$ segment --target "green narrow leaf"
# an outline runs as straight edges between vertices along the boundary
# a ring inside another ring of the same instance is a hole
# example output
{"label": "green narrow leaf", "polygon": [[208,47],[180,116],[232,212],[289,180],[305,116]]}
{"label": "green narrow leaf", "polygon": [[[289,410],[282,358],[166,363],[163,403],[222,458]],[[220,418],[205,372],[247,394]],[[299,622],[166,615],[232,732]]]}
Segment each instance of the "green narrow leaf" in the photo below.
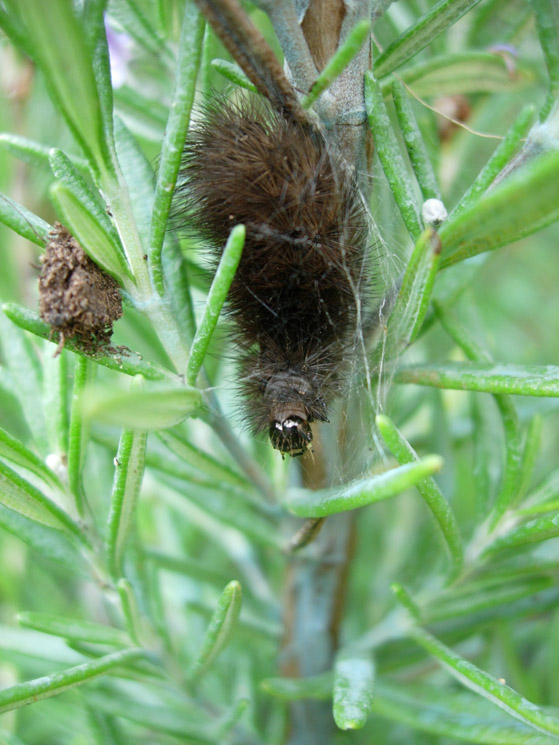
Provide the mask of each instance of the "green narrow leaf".
{"label": "green narrow leaf", "polygon": [[439,188],[428,153],[416,120],[414,113],[403,84],[399,81],[394,81],[392,88],[394,103],[401,131],[405,141],[409,156],[416,178],[424,199],[442,199]]}
{"label": "green narrow leaf", "polygon": [[43,399],[41,394],[43,386],[43,372],[36,347],[28,336],[15,327],[5,317],[0,317],[0,345],[2,349],[4,363],[11,375],[13,380],[17,382],[15,392],[38,452],[43,456],[47,456],[49,446],[44,411]]}
{"label": "green narrow leaf", "polygon": [[[509,395],[495,395],[495,400],[501,416],[505,434],[506,456],[502,482],[495,502],[491,526],[495,526],[518,493],[522,466],[521,436],[517,412]],[[436,304],[435,308],[437,316],[445,329],[461,348],[471,361],[483,363],[491,361],[490,357],[470,335],[450,314],[446,313],[440,305]]]}
{"label": "green narrow leaf", "polygon": [[98,194],[93,191],[83,176],[77,169],[65,153],[57,148],[52,148],[49,153],[49,161],[52,172],[56,179],[70,191],[97,225],[99,230],[103,232],[105,241],[111,244],[115,254],[122,254],[119,237],[107,214],[106,209]]}
{"label": "green narrow leaf", "polygon": [[559,397],[559,367],[550,365],[501,365],[494,363],[460,363],[448,362],[443,364],[419,365],[400,368],[395,374],[394,380],[399,383],[423,385],[442,388],[483,392],[542,397]]}
{"label": "green narrow leaf", "polygon": [[84,400],[86,388],[94,380],[96,373],[96,368],[89,359],[76,356],[74,372],[74,384],[72,396],[68,446],[68,482],[75,499],[76,507],[78,513],[82,518],[85,513],[86,501],[82,478],[83,467],[85,459],[86,448],[90,434],[90,424],[84,416]]}
{"label": "green narrow leaf", "polygon": [[69,516],[55,503],[5,464],[0,461],[0,503],[26,517],[46,526],[52,527],[58,530],[68,531],[82,540],[84,538],[79,528]]}
{"label": "green narrow leaf", "polygon": [[82,662],[80,655],[70,649],[62,639],[47,635],[33,630],[20,628],[14,626],[0,625],[0,645],[2,649],[11,652],[19,652],[39,662],[47,662],[51,668],[53,663],[58,666],[62,665],[66,666]]}
{"label": "green narrow leaf", "polygon": [[120,666],[125,666],[148,655],[144,650],[130,649],[113,653],[92,661],[49,675],[19,684],[0,691],[0,713],[6,712],[64,692],[72,688],[83,684]]}
{"label": "green narrow leaf", "polygon": [[[206,24],[204,36],[201,65],[200,63],[199,81],[198,86],[200,91],[205,95],[211,90],[214,85],[214,79],[212,67],[212,63],[218,54],[222,53],[218,48],[218,42],[215,34],[212,29],[210,24]],[[237,69],[240,75],[245,76],[239,67],[234,64],[232,66]],[[218,62],[224,62],[224,60],[219,59]]]}
{"label": "green narrow leaf", "polygon": [[63,493],[64,487],[54,472],[45,464],[43,460],[30,450],[20,441],[0,427],[0,456],[24,468],[37,476],[47,484]]}
{"label": "green narrow leaf", "polygon": [[343,71],[357,55],[370,34],[371,22],[365,19],[358,22],[351,30],[344,41],[339,47],[315,80],[306,96],[301,101],[303,108],[307,109],[311,107],[318,98],[332,83]]}
{"label": "green narrow leaf", "polygon": [[[482,274],[486,265],[492,258],[490,254],[481,254],[470,261],[462,263],[451,268],[447,271],[439,273],[434,291],[434,299],[439,303],[451,306],[458,301],[461,296]],[[428,320],[434,323],[435,317],[433,312]],[[424,328],[429,327],[426,321]]]}
{"label": "green narrow leaf", "polygon": [[[2,133],[0,136],[0,147],[29,165],[45,170],[50,170],[50,165],[49,158],[51,150],[49,147],[28,138],[18,135],[10,133]],[[71,156],[71,162],[81,171],[88,171],[88,166],[86,161],[75,156]]]}
{"label": "green narrow leaf", "polygon": [[[156,732],[158,740],[162,742],[170,734],[174,740],[198,743],[206,745],[223,745],[215,738],[215,715],[212,720],[209,714],[199,706],[189,702],[186,697],[182,696],[178,705],[175,699],[172,706],[153,690],[153,687],[149,689],[149,696],[154,702],[142,700],[120,691],[118,697],[109,689],[96,688],[88,693],[88,702],[97,709],[117,718],[130,721],[145,728],[150,732]],[[127,745],[126,740],[119,742],[119,745]]]}
{"label": "green narrow leaf", "polygon": [[449,219],[440,230],[440,237],[443,247],[441,269],[457,262],[521,239],[559,219],[559,204],[556,187],[559,177],[559,152],[553,151],[545,154],[523,167],[453,219]]}
{"label": "green narrow leaf", "polygon": [[556,497],[559,492],[559,468],[558,468],[551,471],[538,485],[529,495],[525,502],[526,505],[535,505],[547,502]]}
{"label": "green narrow leaf", "polygon": [[122,574],[122,563],[128,537],[134,524],[136,507],[143,478],[145,463],[145,450],[147,439],[147,433],[125,430],[121,436],[115,463],[115,473],[111,501],[111,506],[108,519],[107,540],[108,561],[111,574],[116,578]]}
{"label": "green narrow leaf", "polygon": [[[182,480],[188,483],[195,484],[210,488],[218,483],[215,479],[209,478],[198,472],[179,458],[175,457],[165,449],[158,446],[157,442],[153,442],[146,455],[146,466],[176,479]],[[227,484],[223,484],[223,488],[235,494],[243,492],[238,491]]]}
{"label": "green narrow leaf", "polygon": [[542,108],[541,118],[545,118],[559,98],[559,17],[555,0],[530,0],[535,16],[540,43],[545,59],[549,77],[549,91],[547,99]]}
{"label": "green narrow leaf", "polygon": [[236,85],[254,93],[258,93],[256,86],[248,79],[240,68],[235,64],[225,60],[219,59],[212,59],[210,65],[224,77]]}
{"label": "green narrow leaf", "polygon": [[233,705],[220,724],[217,730],[217,737],[220,742],[223,742],[223,740],[232,729],[249,706],[251,702],[249,698],[242,698]]}
{"label": "green narrow leaf", "polygon": [[155,13],[157,24],[156,22],[158,35],[165,39],[173,32],[173,15],[171,5],[164,0],[156,0],[156,13]]}
{"label": "green narrow leaf", "polygon": [[489,355],[481,345],[469,334],[464,326],[449,312],[445,308],[442,304],[435,300],[434,304],[437,317],[443,327],[451,337],[462,350],[471,362],[488,363],[492,361]]}
{"label": "green narrow leaf", "polygon": [[559,499],[558,499],[534,506],[516,510],[515,513],[520,516],[527,517],[547,512],[559,510]]}
{"label": "green narrow leaf", "polygon": [[501,416],[505,433],[505,440],[506,450],[504,470],[501,485],[495,501],[491,526],[494,527],[517,496],[520,483],[522,464],[522,448],[520,428],[517,412],[510,396],[499,395],[495,397]]}
{"label": "green narrow leaf", "polygon": [[387,179],[407,229],[415,242],[423,231],[423,226],[414,187],[412,183],[388,116],[380,86],[371,73],[367,72],[365,76],[365,100],[369,123],[373,136],[376,151]]}
{"label": "green narrow leaf", "polygon": [[492,467],[494,460],[498,458],[499,454],[496,450],[495,445],[494,424],[487,406],[485,397],[472,393],[470,402],[471,414],[474,427],[473,436],[473,474],[475,482],[476,515],[480,523],[488,513],[495,494],[495,478]]}
{"label": "green narrow leaf", "polygon": [[62,215],[64,221],[91,259],[105,271],[116,279],[121,285],[128,286],[132,284],[132,276],[123,255],[113,244],[95,218],[86,208],[73,192],[61,183],[55,183],[51,188],[50,193],[53,201]]}
{"label": "green narrow leaf", "polygon": [[376,77],[382,77],[396,69],[435,39],[440,34],[461,18],[468,11],[477,4],[480,0],[441,0],[397,39],[389,45],[377,59],[374,65],[374,69]]}
{"label": "green narrow leaf", "polygon": [[191,113],[202,52],[205,22],[194,3],[186,3],[182,26],[172,103],[169,112],[169,117],[165,131],[165,137],[162,148],[154,200],[149,241],[149,265],[154,284],[160,295],[164,292],[163,274],[161,263],[161,253],[172,199]]}
{"label": "green narrow leaf", "polygon": [[372,661],[367,658],[343,657],[336,661],[334,671],[333,698],[333,713],[336,724],[341,730],[354,729],[359,729],[364,726],[372,708],[375,671]]}
{"label": "green narrow leaf", "polygon": [[79,543],[73,540],[71,535],[38,523],[0,504],[0,527],[22,541],[37,553],[38,557],[61,564],[66,570],[86,578],[90,577],[90,568],[86,566],[80,551]]}
{"label": "green narrow leaf", "polygon": [[384,95],[388,95],[394,79],[398,79],[412,89],[413,94],[421,98],[436,98],[440,96],[465,95],[476,93],[511,91],[524,88],[531,82],[532,76],[529,70],[518,69],[513,80],[503,58],[499,55],[489,52],[466,51],[455,53],[435,55],[406,66],[397,73],[381,80],[381,87]]}
{"label": "green narrow leaf", "polygon": [[[17,9],[25,24],[33,54],[50,83],[50,89],[72,133],[95,169],[112,172],[112,165],[104,141],[99,98],[92,70],[92,63],[88,47],[83,41],[84,30],[75,14],[73,4],[68,0],[52,0],[48,3],[38,3],[34,0],[18,0]],[[55,39],[63,39],[65,43],[55,43]]]}
{"label": "green narrow leaf", "polygon": [[169,480],[162,475],[163,480],[170,483],[173,489],[173,494],[168,491],[161,497],[177,510],[190,517],[192,508],[188,503],[192,504],[199,508],[215,522],[213,529],[217,533],[224,528],[233,528],[254,541],[265,546],[281,551],[284,547],[282,538],[278,531],[274,522],[258,514],[246,504],[238,494],[237,490],[231,491],[224,486],[218,491],[213,483],[208,489],[190,484],[190,488],[184,490],[184,483],[175,479]]}
{"label": "green narrow leaf", "polygon": [[153,208],[155,185],[155,176],[153,167],[145,155],[136,139],[120,118],[116,115],[114,124],[116,141],[116,149],[123,176],[127,186],[132,211],[137,228],[144,247],[148,247],[150,221]]}
{"label": "green narrow leaf", "polygon": [[429,624],[456,619],[461,623],[468,619],[474,625],[474,617],[479,620],[485,616],[485,623],[489,619],[496,621],[503,611],[507,612],[518,602],[531,597],[533,602],[539,594],[553,587],[553,578],[548,576],[544,577],[537,576],[523,581],[519,577],[507,582],[505,578],[495,579],[490,575],[485,582],[473,583],[460,589],[458,587],[428,604],[424,611],[421,621]]}
{"label": "green narrow leaf", "polygon": [[260,683],[260,688],[270,695],[290,701],[309,699],[325,700],[332,698],[333,678],[332,670],[328,672],[304,678],[265,678]]}
{"label": "green narrow leaf", "polygon": [[150,98],[139,91],[125,84],[113,92],[118,112],[125,117],[132,131],[155,143],[159,143],[163,137],[168,115],[168,108],[155,98]]}
{"label": "green narrow leaf", "polygon": [[47,613],[37,612],[20,612],[17,617],[19,623],[24,627],[34,629],[41,632],[75,641],[89,642],[114,646],[125,646],[129,644],[129,640],[125,632],[116,628],[99,624]]}
{"label": "green narrow leaf", "polygon": [[234,630],[241,609],[242,595],[241,586],[238,581],[232,581],[227,585],[219,599],[197,657],[193,662],[189,671],[190,680],[197,680],[206,672],[229,641]]}
{"label": "green narrow leaf", "polygon": [[229,236],[209,291],[203,317],[197,331],[191,347],[186,376],[187,382],[191,385],[195,385],[198,374],[201,368],[212,336],[228,292],[241,258],[246,233],[244,225],[237,225],[232,230]]}
{"label": "green narrow leaf", "polygon": [[118,23],[122,25],[128,34],[142,47],[150,54],[158,58],[162,55],[166,57],[171,57],[170,49],[164,45],[163,39],[157,33],[156,26],[152,21],[152,19],[146,16],[144,10],[148,10],[153,3],[146,4],[143,9],[137,1],[133,0],[124,0],[120,3],[111,4],[111,15]]}
{"label": "green narrow leaf", "polygon": [[[502,550],[539,542],[559,536],[559,513],[546,515],[527,522],[513,529],[504,535],[498,538],[484,550],[483,555],[486,556]],[[550,509],[553,508],[551,504]]]}
{"label": "green narrow leaf", "polygon": [[[533,728],[513,719],[480,697],[462,691],[458,692],[426,685],[406,685],[390,686],[379,683],[376,687],[373,709],[374,714],[405,725],[419,731],[428,733],[438,739],[443,738],[453,742],[457,740],[485,745],[554,745],[556,738],[536,733]],[[436,741],[430,739],[426,742]]]}
{"label": "green narrow leaf", "polygon": [[378,367],[394,359],[416,339],[426,315],[439,264],[440,244],[437,234],[432,228],[427,228],[419,238],[409,260],[395,304],[387,323],[384,343],[375,349],[373,360],[374,367]]}
{"label": "green narrow leaf", "polygon": [[89,705],[89,702],[84,702],[88,718],[87,722],[92,737],[93,735],[95,745],[123,745],[116,732],[115,719],[93,706]]}
{"label": "green narrow leaf", "polygon": [[[281,638],[282,632],[280,624],[265,618],[251,614],[249,615],[243,613],[243,617],[238,619],[237,626],[239,632],[250,639],[256,636],[261,639],[265,639],[269,641],[273,640],[274,644]],[[208,604],[204,604],[193,601],[188,601],[188,609],[196,612],[205,618],[211,619],[215,611],[214,607]]]}
{"label": "green narrow leaf", "polygon": [[189,386],[152,385],[142,390],[120,390],[105,388],[100,388],[89,390],[86,402],[86,412],[88,416],[108,424],[122,427],[127,429],[144,431],[168,428],[174,426],[201,409],[202,403],[202,395],[200,391]]}
{"label": "green narrow leaf", "polygon": [[[176,379],[174,374],[161,366],[145,360],[136,353],[127,349],[119,349],[117,353],[105,354],[102,350],[94,353],[85,352],[76,343],[65,339],[65,348],[79,356],[90,359],[100,365],[133,376],[140,374],[148,380]],[[21,328],[32,333],[41,338],[51,341],[56,345],[58,341],[57,335],[52,333],[50,326],[41,320],[37,313],[15,303],[5,303],[2,307],[4,314],[15,324]]]}
{"label": "green narrow leaf", "polygon": [[405,588],[399,583],[395,582],[391,584],[391,589],[400,602],[415,621],[420,622],[422,617],[422,611],[412,598]]}
{"label": "green narrow leaf", "polygon": [[396,496],[441,469],[443,465],[443,459],[437,455],[430,455],[416,462],[401,466],[374,477],[353,482],[345,486],[313,491],[302,489],[293,489],[288,492],[286,506],[291,512],[299,517],[324,517],[360,507]]}
{"label": "green narrow leaf", "polygon": [[523,108],[503,139],[474,181],[450,214],[450,219],[453,220],[470,206],[476,203],[487,190],[496,177],[509,162],[518,149],[522,139],[526,136],[534,120],[535,110],[534,105],[528,105]]}
{"label": "green narrow leaf", "polygon": [[19,235],[28,240],[42,247],[48,242],[48,235],[53,228],[42,219],[14,201],[4,194],[0,194],[0,221]]}
{"label": "green narrow leaf", "polygon": [[33,56],[32,51],[32,44],[22,25],[21,18],[13,13],[7,12],[4,8],[0,8],[0,27],[9,38],[26,54],[31,58]]}
{"label": "green narrow leaf", "polygon": [[185,349],[189,349],[196,331],[196,321],[191,292],[191,288],[196,289],[202,289],[205,293],[209,283],[201,281],[196,269],[184,256],[177,241],[170,237],[165,241],[165,249],[162,256],[163,271],[166,283],[166,291],[171,299],[172,311],[181,332]]}
{"label": "green narrow leaf", "polygon": [[51,454],[61,456],[67,453],[69,440],[68,383],[68,360],[69,354],[63,349],[56,357],[51,354],[51,348],[47,347],[43,360],[44,384],[44,400],[47,430],[49,439]]}
{"label": "green narrow leaf", "polygon": [[[530,4],[513,0],[514,6],[507,0],[506,2],[488,3],[483,3],[476,13],[469,19],[466,34],[469,44],[480,47],[489,45],[494,38],[495,29],[498,28],[499,39],[505,42],[512,42],[528,27],[532,31]],[[508,11],[514,9],[514,13]],[[512,51],[507,50],[508,55]]]}
{"label": "green narrow leaf", "polygon": [[191,443],[184,437],[178,433],[173,431],[163,431],[158,433],[158,437],[167,447],[184,461],[220,483],[227,483],[236,486],[240,486],[246,489],[247,487],[252,488],[250,483],[246,477],[221,462],[208,454]]}
{"label": "green narrow leaf", "polygon": [[559,735],[559,720],[523,697],[504,683],[490,675],[459,655],[422,628],[415,626],[410,631],[412,638],[422,647],[440,662],[459,682],[519,720],[525,724],[545,734]]}
{"label": "green narrow leaf", "polygon": [[183,343],[183,336],[179,328],[170,303],[157,301],[150,276],[145,252],[134,216],[128,188],[121,172],[119,172],[117,181],[107,181],[103,188],[119,231],[126,256],[134,277],[134,285],[126,288],[137,306],[142,309],[143,313],[151,322],[168,356],[177,370],[184,371],[187,361],[187,350]]}
{"label": "green narrow leaf", "polygon": [[224,445],[254,486],[267,501],[276,502],[276,494],[269,477],[257,462],[240,443],[237,436],[228,425],[227,421],[220,412],[220,408],[212,391],[207,391],[212,407],[205,416],[206,421],[214,430]]}
{"label": "green narrow leaf", "polygon": [[88,44],[91,54],[93,73],[99,97],[100,111],[104,135],[111,156],[114,160],[113,97],[109,52],[105,24],[105,12],[108,4],[107,0],[89,0],[83,4],[82,19],[83,27],[88,39]]}
{"label": "green narrow leaf", "polygon": [[518,499],[522,499],[528,488],[540,447],[543,421],[541,415],[536,415],[530,421],[524,444],[521,467],[520,482],[517,493]]}
{"label": "green narrow leaf", "polygon": [[146,558],[154,562],[160,569],[192,577],[204,583],[209,583],[221,588],[227,583],[228,579],[226,572],[220,571],[213,569],[202,562],[185,557],[176,557],[154,549],[149,549],[144,552]]}
{"label": "green narrow leaf", "polygon": [[[556,587],[547,587],[539,592],[533,593],[519,592],[516,598],[510,592],[510,597],[497,605],[491,605],[490,601],[483,607],[471,613],[465,612],[463,607],[460,613],[437,624],[441,633],[449,633],[451,637],[462,638],[470,637],[478,631],[485,633],[487,629],[505,623],[513,622],[518,623],[520,619],[534,618],[538,615],[548,613],[557,607]],[[497,600],[501,600],[503,596],[499,595]]]}
{"label": "green narrow leaf", "polygon": [[[464,551],[459,529],[454,513],[433,478],[428,478],[417,483],[416,487],[420,494],[431,511],[440,528],[448,549],[453,565],[453,573],[458,573],[463,563]],[[388,417],[379,414],[376,419],[377,426],[385,442],[399,464],[403,464],[418,461],[418,455]]]}
{"label": "green narrow leaf", "polygon": [[124,617],[129,636],[133,643],[139,646],[142,634],[141,631],[142,621],[133,587],[129,580],[120,577],[117,584],[117,588],[120,598]]}

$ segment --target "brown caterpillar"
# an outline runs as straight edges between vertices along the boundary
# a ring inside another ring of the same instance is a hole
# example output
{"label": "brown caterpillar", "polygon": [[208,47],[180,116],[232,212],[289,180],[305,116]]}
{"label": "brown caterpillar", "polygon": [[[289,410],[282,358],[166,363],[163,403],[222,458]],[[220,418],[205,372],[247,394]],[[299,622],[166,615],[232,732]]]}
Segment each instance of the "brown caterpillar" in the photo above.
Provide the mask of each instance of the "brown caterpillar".
{"label": "brown caterpillar", "polygon": [[201,120],[191,130],[185,144],[174,209],[211,247],[216,264],[233,225],[245,224],[246,240],[241,261],[228,296],[228,309],[237,326],[236,339],[242,350],[242,394],[246,398],[249,418],[254,433],[267,430],[273,447],[290,456],[302,455],[312,444],[311,422],[327,420],[328,404],[340,393],[349,370],[358,322],[358,306],[367,282],[368,215],[360,194],[346,165],[299,105],[296,98],[273,86],[265,85],[267,99],[249,95],[233,101],[221,96],[203,107]]}

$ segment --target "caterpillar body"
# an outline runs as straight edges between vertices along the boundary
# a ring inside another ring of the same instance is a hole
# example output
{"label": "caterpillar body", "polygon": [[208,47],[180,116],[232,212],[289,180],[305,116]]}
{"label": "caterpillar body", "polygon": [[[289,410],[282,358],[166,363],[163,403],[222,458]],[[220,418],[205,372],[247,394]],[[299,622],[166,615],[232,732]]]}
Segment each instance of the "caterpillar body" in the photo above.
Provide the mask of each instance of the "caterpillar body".
{"label": "caterpillar body", "polygon": [[302,455],[312,444],[311,422],[327,420],[328,405],[342,390],[352,356],[359,311],[358,306],[367,282],[367,212],[350,172],[319,131],[277,111],[263,98],[248,97],[235,101],[219,98],[205,106],[200,121],[191,131],[184,149],[174,207],[210,246],[215,264],[234,224],[245,224],[246,238],[242,257],[228,296],[228,310],[236,325],[236,339],[242,351],[241,386],[253,432],[268,431],[273,447],[290,456]]}

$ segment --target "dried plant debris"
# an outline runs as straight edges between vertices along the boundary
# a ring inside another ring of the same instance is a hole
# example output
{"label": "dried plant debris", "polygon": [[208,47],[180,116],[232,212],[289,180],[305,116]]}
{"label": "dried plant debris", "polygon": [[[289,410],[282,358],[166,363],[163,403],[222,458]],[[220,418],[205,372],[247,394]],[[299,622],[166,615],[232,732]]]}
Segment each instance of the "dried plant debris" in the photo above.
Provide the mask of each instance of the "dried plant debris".
{"label": "dried plant debris", "polygon": [[122,316],[122,301],[116,281],[97,266],[63,225],[56,223],[50,234],[42,260],[42,266],[39,281],[39,309],[41,318],[59,335],[59,352],[67,339],[74,339],[83,347],[84,351],[93,352],[110,341],[113,322]]}

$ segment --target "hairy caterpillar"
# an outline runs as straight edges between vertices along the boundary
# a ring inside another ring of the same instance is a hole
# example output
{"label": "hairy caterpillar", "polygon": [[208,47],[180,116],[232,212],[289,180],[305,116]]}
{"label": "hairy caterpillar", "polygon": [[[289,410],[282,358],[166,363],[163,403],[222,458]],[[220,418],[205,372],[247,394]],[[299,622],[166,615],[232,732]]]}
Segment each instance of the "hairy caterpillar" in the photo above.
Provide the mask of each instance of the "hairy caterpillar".
{"label": "hairy caterpillar", "polygon": [[[242,350],[242,387],[253,432],[268,431],[272,445],[283,454],[302,455],[312,443],[311,422],[327,420],[328,404],[341,392],[352,356],[360,300],[366,283],[367,215],[361,196],[345,163],[302,109],[286,81],[280,76],[281,86],[267,82],[264,88],[267,98],[245,97],[232,101],[221,96],[203,107],[201,121],[191,129],[184,149],[174,208],[211,246],[215,263],[232,227],[240,222],[246,226],[246,240],[242,258],[229,294],[228,309],[236,324],[236,339]],[[245,63],[247,74],[254,69]],[[202,3],[213,7],[222,3]]]}

